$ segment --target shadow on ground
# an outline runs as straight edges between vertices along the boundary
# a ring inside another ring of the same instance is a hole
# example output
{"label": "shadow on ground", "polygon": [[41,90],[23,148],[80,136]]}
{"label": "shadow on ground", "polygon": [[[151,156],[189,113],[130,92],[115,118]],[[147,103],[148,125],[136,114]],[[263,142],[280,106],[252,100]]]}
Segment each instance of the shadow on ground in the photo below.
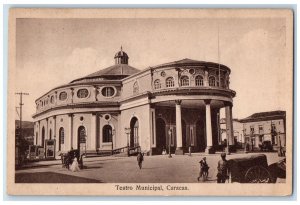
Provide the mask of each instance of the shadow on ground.
{"label": "shadow on ground", "polygon": [[63,174],[52,172],[38,172],[34,173],[17,173],[15,176],[15,183],[103,183],[99,180],[91,179],[80,177]]}

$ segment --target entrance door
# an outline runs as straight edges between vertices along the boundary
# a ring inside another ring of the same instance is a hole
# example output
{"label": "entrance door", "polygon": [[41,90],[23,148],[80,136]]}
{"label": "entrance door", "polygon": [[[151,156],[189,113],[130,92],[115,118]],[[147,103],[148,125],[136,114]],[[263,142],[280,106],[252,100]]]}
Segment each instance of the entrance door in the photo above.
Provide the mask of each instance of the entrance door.
{"label": "entrance door", "polygon": [[41,146],[44,147],[45,143],[45,129],[43,126],[42,131],[42,139]]}
{"label": "entrance door", "polygon": [[162,118],[158,118],[156,121],[156,145],[158,153],[162,153],[162,151],[164,148],[167,149],[166,138],[166,124],[164,120]]}
{"label": "entrance door", "polygon": [[77,149],[82,151],[86,148],[84,148],[86,141],[86,133],[85,128],[84,126],[80,126],[78,129],[78,133],[77,144]]}
{"label": "entrance door", "polygon": [[206,147],[206,137],[205,132],[206,134],[205,127],[205,122],[202,120],[198,120],[196,123],[196,135],[197,141],[196,139],[197,143],[197,151],[204,152]]}
{"label": "entrance door", "polygon": [[139,146],[139,138],[138,134],[139,130],[139,123],[137,118],[135,117],[134,116],[131,120],[130,125],[131,130],[130,137],[130,147],[135,147]]}

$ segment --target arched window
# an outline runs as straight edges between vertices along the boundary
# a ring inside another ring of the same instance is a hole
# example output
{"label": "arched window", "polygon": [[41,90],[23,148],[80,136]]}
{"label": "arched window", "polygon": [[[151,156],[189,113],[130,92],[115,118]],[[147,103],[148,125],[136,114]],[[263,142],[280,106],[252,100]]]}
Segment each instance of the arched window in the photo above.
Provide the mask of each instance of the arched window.
{"label": "arched window", "polygon": [[102,135],[103,137],[103,142],[112,142],[112,127],[109,125],[105,125],[103,128],[103,133],[102,131],[103,135]]}
{"label": "arched window", "polygon": [[216,86],[216,81],[214,76],[210,76],[209,79],[209,86]]}
{"label": "arched window", "polygon": [[49,138],[51,141],[52,137],[52,130],[50,128],[49,134]]}
{"label": "arched window", "polygon": [[135,117],[134,116],[131,120],[130,125],[131,130],[130,135],[130,147],[135,147],[139,146],[139,123],[137,118]]}
{"label": "arched window", "polygon": [[160,89],[161,87],[161,83],[159,79],[158,79],[154,81],[154,89]]}
{"label": "arched window", "polygon": [[133,94],[137,94],[139,91],[139,87],[137,82],[135,82],[133,86]]}
{"label": "arched window", "polygon": [[199,76],[196,76],[195,81],[195,85],[198,86],[203,86],[203,77],[201,75],[197,75]]}
{"label": "arched window", "polygon": [[87,97],[89,93],[87,89],[79,89],[77,92],[77,97],[80,98],[86,98]]}
{"label": "arched window", "polygon": [[85,127],[81,126],[78,128],[79,142],[81,143],[85,143],[86,139],[85,138],[86,136]]}
{"label": "arched window", "polygon": [[61,151],[61,145],[64,144],[64,129],[62,126],[59,130],[59,151]]}
{"label": "arched window", "polygon": [[224,78],[220,78],[220,84],[219,84],[221,88],[226,88],[224,80]]}
{"label": "arched window", "polygon": [[77,140],[78,138],[77,147],[78,150],[82,149],[81,144],[85,144],[86,142],[86,131],[84,126],[80,126],[78,129],[78,136]]}
{"label": "arched window", "polygon": [[180,78],[180,82],[181,86],[189,86],[189,77],[187,76],[183,76]]}
{"label": "arched window", "polygon": [[38,145],[38,132],[36,132],[36,145]]}
{"label": "arched window", "polygon": [[54,96],[51,96],[50,100],[51,104],[54,104]]}
{"label": "arched window", "polygon": [[166,87],[174,87],[174,78],[172,77],[168,77],[166,80]]}

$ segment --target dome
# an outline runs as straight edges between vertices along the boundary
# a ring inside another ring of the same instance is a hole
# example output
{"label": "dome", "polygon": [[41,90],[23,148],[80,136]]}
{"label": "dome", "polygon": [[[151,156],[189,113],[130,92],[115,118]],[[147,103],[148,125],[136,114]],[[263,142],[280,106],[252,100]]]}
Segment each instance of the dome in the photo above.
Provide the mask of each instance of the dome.
{"label": "dome", "polygon": [[122,47],[121,46],[121,50],[116,53],[114,58],[123,57],[127,57],[128,59],[128,56],[126,52],[122,51]]}
{"label": "dome", "polygon": [[116,53],[114,58],[115,60],[115,64],[128,64],[128,60],[129,58],[127,54],[127,53],[122,50],[122,46],[121,45],[121,50]]}
{"label": "dome", "polygon": [[99,78],[107,80],[119,80],[129,76],[138,72],[140,72],[140,70],[128,65],[128,60],[129,58],[126,52],[123,51],[121,45],[121,50],[116,53],[114,57],[115,61],[115,65],[99,70],[93,73],[81,78],[73,80],[71,83],[81,82],[84,81],[88,81],[92,79],[96,79]]}

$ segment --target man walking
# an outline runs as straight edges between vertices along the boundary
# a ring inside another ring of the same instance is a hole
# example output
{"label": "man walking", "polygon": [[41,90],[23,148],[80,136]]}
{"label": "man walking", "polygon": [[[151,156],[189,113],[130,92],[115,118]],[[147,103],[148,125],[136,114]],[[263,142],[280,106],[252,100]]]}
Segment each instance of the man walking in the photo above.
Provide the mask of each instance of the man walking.
{"label": "man walking", "polygon": [[140,169],[142,168],[142,164],[143,160],[144,160],[143,155],[140,151],[137,156],[138,165]]}
{"label": "man walking", "polygon": [[222,153],[221,156],[221,160],[219,160],[217,170],[218,170],[217,179],[217,183],[225,183],[225,182],[228,177],[228,161],[226,159],[226,153]]}

